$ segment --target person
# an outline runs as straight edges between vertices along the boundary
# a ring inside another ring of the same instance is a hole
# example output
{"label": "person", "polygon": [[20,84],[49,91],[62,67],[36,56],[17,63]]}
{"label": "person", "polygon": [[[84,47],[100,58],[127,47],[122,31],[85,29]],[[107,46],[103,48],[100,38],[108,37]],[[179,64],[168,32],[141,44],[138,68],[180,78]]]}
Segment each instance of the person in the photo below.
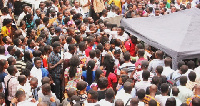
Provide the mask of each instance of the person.
{"label": "person", "polygon": [[165,83],[164,82],[161,86],[161,90],[162,94],[160,95],[156,95],[155,98],[160,104],[160,106],[165,106],[165,104],[168,98],[171,98],[168,96],[169,86]]}
{"label": "person", "polygon": [[180,99],[178,97],[179,92],[180,92],[178,88],[176,87],[172,87],[172,94],[173,96],[172,97],[176,99],[176,106],[180,106],[182,103]]}
{"label": "person", "polygon": [[81,97],[80,98],[80,101],[83,102],[87,100],[87,96],[86,92],[87,84],[85,81],[79,81],[79,83],[78,81],[76,85],[77,91],[77,96]]}
{"label": "person", "polygon": [[9,34],[11,34],[11,30],[12,20],[10,19],[4,19],[3,23],[3,27],[1,29],[1,34],[4,36],[10,36],[11,38],[13,37]]}
{"label": "person", "polygon": [[93,48],[94,42],[95,39],[93,37],[89,37],[87,40],[88,44],[88,46],[86,50],[85,51],[86,57],[90,56],[89,55],[90,50],[94,49]]}
{"label": "person", "polygon": [[163,70],[163,71],[161,75],[163,75],[167,77],[168,76],[175,71],[172,69],[171,70],[172,59],[170,57],[166,57],[164,60],[165,67],[164,65]]}
{"label": "person", "polygon": [[17,91],[17,87],[19,84],[18,80],[17,82],[17,77],[14,75],[17,73],[17,69],[14,65],[10,65],[12,66],[9,66],[7,70],[9,74],[10,75],[5,76],[4,80],[5,86],[5,88],[9,89],[8,90],[8,94],[7,98],[8,102],[5,104],[9,105],[11,101],[15,96],[15,94]]}
{"label": "person", "polygon": [[30,80],[31,91],[32,93],[32,97],[36,100],[38,100],[38,88],[39,90],[38,85],[38,79],[34,77]]}
{"label": "person", "polygon": [[0,46],[0,59],[8,60],[6,59],[9,57],[5,56],[5,47],[4,46]]}
{"label": "person", "polygon": [[5,102],[5,94],[1,92],[0,95],[0,101],[1,99],[0,105],[5,106],[6,105]]}
{"label": "person", "polygon": [[180,92],[179,91],[178,97],[183,103],[186,102],[187,98],[194,96],[193,95],[193,94],[192,90],[188,89],[186,86],[187,81],[187,77],[185,76],[181,76],[180,79],[180,86],[177,86],[177,88],[178,88]]}
{"label": "person", "polygon": [[87,102],[83,103],[87,106],[93,106],[98,104],[98,95],[97,91],[95,91],[91,89],[90,89],[87,94]]}
{"label": "person", "polygon": [[157,50],[159,51],[156,51],[155,55],[156,59],[153,59],[149,64],[148,70],[151,72],[153,72],[155,74],[156,67],[159,66],[164,66],[163,54],[164,54],[161,50]]}
{"label": "person", "polygon": [[9,66],[8,61],[1,59],[0,62],[0,82],[3,83],[4,83],[4,79],[6,75],[7,76],[6,70]]}
{"label": "person", "polygon": [[64,59],[67,60],[68,60],[75,54],[76,50],[76,46],[73,44],[69,44],[68,48],[68,52],[65,52],[64,55]]}
{"label": "person", "polygon": [[186,87],[193,91],[194,87],[194,86],[198,84],[196,81],[196,76],[197,76],[195,72],[191,71],[188,75],[189,81],[187,81]]}
{"label": "person", "polygon": [[125,42],[125,46],[126,50],[130,52],[131,56],[135,57],[134,56],[136,55],[135,48],[137,42],[137,38],[136,37],[132,35],[131,37],[130,35],[130,39],[129,39]]}
{"label": "person", "polygon": [[7,56],[9,53],[7,49],[10,45],[11,46],[10,44],[12,43],[12,39],[8,36],[6,36],[2,38],[3,44],[4,42],[5,50],[5,55]]}
{"label": "person", "polygon": [[87,66],[87,70],[82,72],[82,77],[84,78],[84,82],[85,80],[88,84],[87,89],[87,92],[90,88],[90,86],[95,79],[95,73],[94,69],[95,65],[95,61],[91,60],[89,62],[88,60]]}
{"label": "person", "polygon": [[35,65],[33,67],[30,72],[30,73],[32,77],[36,77],[39,81],[38,82],[38,86],[41,86],[43,84],[41,82],[43,77],[48,77],[49,76],[49,72],[44,68],[41,68],[42,64],[42,61],[40,57],[35,57],[34,62]]}
{"label": "person", "polygon": [[29,99],[30,95],[31,97],[31,93],[30,90],[31,92],[31,87],[27,84],[26,83],[27,79],[25,75],[21,75],[19,76],[18,77],[19,85],[17,87],[17,92],[19,90],[23,90],[24,91],[26,96],[26,100]]}
{"label": "person", "polygon": [[81,81],[82,71],[82,69],[81,68],[77,68],[78,65],[79,67],[80,62],[79,58],[76,56],[72,56],[72,57],[69,62],[70,62],[70,67],[66,68],[64,73],[65,83],[65,89],[69,90],[67,89],[72,88],[76,89],[76,85],[78,81]]}
{"label": "person", "polygon": [[142,70],[141,69],[141,61],[146,60],[148,60],[144,58],[145,50],[143,49],[139,49],[137,52],[137,54],[139,58],[135,63],[135,66],[138,71]]}
{"label": "person", "polygon": [[171,97],[167,99],[165,106],[170,106],[168,105],[172,106],[176,106],[176,99],[172,97]]}
{"label": "person", "polygon": [[55,93],[58,99],[59,98],[60,100],[60,92],[61,86],[62,72],[62,68],[61,64],[63,63],[63,59],[61,59],[61,57],[59,53],[61,48],[59,43],[57,42],[55,42],[52,44],[53,50],[50,54],[48,60],[48,69],[50,72],[50,74],[54,82],[56,87],[55,88]]}
{"label": "person", "polygon": [[135,98],[132,98],[130,102],[130,106],[137,106],[139,102],[139,100],[136,96]]}
{"label": "person", "polygon": [[137,91],[136,94],[139,100],[139,101],[138,105],[141,106],[145,105],[145,104],[142,100],[144,99],[145,95],[145,90],[143,89],[141,89]]}
{"label": "person", "polygon": [[121,99],[126,105],[130,105],[130,100],[128,100],[132,98],[131,91],[132,93],[132,86],[130,82],[125,82],[123,86],[125,91],[125,93],[123,94],[117,93],[117,95],[115,97],[116,101],[117,99]]}
{"label": "person", "polygon": [[150,76],[150,72],[148,71],[143,71],[142,75],[143,81],[137,82],[135,84],[136,91],[138,91],[142,89],[144,89],[146,92],[146,88],[150,86],[151,86],[151,84],[148,80],[148,79]]}
{"label": "person", "polygon": [[[116,39],[120,39],[123,43],[124,42],[129,39],[129,38],[128,34],[125,32],[125,30],[123,26],[119,26],[118,29]],[[134,43],[136,42],[131,42]]]}
{"label": "person", "polygon": [[107,106],[112,106],[114,101],[115,93],[113,89],[111,88],[110,88],[106,90],[105,95],[105,99],[100,100],[99,102],[100,106],[106,105]]}
{"label": "person", "polygon": [[194,91],[194,96],[191,97],[187,99],[187,102],[186,100],[187,105],[193,104],[192,103],[193,98],[200,98],[199,94],[200,96],[200,85],[198,83],[196,86],[195,84]]}
{"label": "person", "polygon": [[77,93],[75,89],[74,88],[70,88],[67,92],[67,97],[65,97],[65,98],[62,102],[62,104],[63,106],[67,106],[70,102],[70,100],[73,95],[77,95]]}
{"label": "person", "polygon": [[51,91],[51,87],[50,84],[45,84],[43,85],[42,86],[42,90],[43,96],[39,97],[40,99],[41,97],[42,102],[47,103],[48,106],[50,105],[52,101],[51,100],[53,97],[55,100],[55,102],[57,106],[60,105],[60,100],[55,97],[57,96],[52,95]]}
{"label": "person", "polygon": [[16,50],[15,53],[16,58],[17,56],[15,67],[16,65],[17,70],[20,72],[24,69],[26,68],[26,62],[25,64],[22,60],[23,55],[24,57],[23,52],[19,51],[21,50]]}
{"label": "person", "polygon": [[97,91],[99,96],[98,99],[99,102],[101,99],[105,99],[105,93],[107,89],[108,83],[108,79],[106,77],[102,77],[98,79],[97,83],[99,90]]}

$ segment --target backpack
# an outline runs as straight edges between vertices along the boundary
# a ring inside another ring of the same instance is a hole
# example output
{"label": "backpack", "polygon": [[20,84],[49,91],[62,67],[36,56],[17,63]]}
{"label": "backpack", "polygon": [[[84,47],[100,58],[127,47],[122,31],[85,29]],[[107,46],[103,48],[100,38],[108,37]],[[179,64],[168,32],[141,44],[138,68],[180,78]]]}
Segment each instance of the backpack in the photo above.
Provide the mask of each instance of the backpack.
{"label": "backpack", "polygon": [[176,78],[174,81],[172,78],[172,76],[174,72],[170,74],[170,78],[171,79],[167,80],[167,82],[171,89],[173,86],[177,86],[176,82],[179,81],[181,76]]}

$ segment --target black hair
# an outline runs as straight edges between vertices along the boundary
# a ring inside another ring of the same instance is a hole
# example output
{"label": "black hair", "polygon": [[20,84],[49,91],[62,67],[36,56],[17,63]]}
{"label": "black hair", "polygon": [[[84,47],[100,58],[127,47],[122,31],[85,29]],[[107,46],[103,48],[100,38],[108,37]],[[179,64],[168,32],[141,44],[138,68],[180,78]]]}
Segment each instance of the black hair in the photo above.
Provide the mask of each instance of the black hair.
{"label": "black hair", "polygon": [[53,43],[57,41],[60,41],[59,36],[53,36],[52,39],[52,45],[53,47]]}
{"label": "black hair", "polygon": [[48,85],[50,82],[50,78],[48,77],[43,77],[41,81],[43,86],[45,84],[47,83]]}
{"label": "black hair", "polygon": [[142,56],[143,57],[145,53],[145,50],[143,49],[139,49],[138,52],[138,56]]}
{"label": "black hair", "polygon": [[190,81],[195,82],[196,77],[196,73],[192,71],[188,74],[188,77]]}
{"label": "black hair", "polygon": [[68,98],[72,98],[71,97],[76,94],[76,90],[74,88],[70,88],[67,92]]}
{"label": "black hair", "polygon": [[103,72],[102,70],[98,68],[95,72],[95,82],[97,82],[99,80],[100,76]]}
{"label": "black hair", "polygon": [[159,77],[158,76],[154,76],[152,79],[152,84],[158,85],[159,83]]}
{"label": "black hair", "polygon": [[34,59],[34,63],[37,63],[35,62],[42,59],[39,57],[35,57]]}
{"label": "black hair", "polygon": [[6,60],[2,59],[0,61],[0,73],[2,73],[5,65],[6,64]]}
{"label": "black hair", "polygon": [[180,79],[180,85],[185,86],[187,82],[187,77],[185,76],[181,76]]}
{"label": "black hair", "polygon": [[32,60],[30,56],[30,52],[29,51],[25,51],[24,54],[24,59],[25,63],[28,61],[32,62]]}
{"label": "black hair", "polygon": [[45,83],[47,84],[42,85],[42,88],[47,92],[51,92],[51,88],[50,84],[49,84]]}
{"label": "black hair", "polygon": [[157,102],[155,100],[151,99],[148,104],[150,106],[157,106]]}
{"label": "black hair", "polygon": [[136,47],[139,49],[144,49],[144,46],[140,43],[135,45],[137,46]]}
{"label": "black hair", "polygon": [[36,26],[40,25],[40,20],[42,19],[36,19],[35,22]]}
{"label": "black hair", "polygon": [[114,61],[115,61],[110,54],[106,54],[104,58],[103,66],[104,64],[105,67],[106,73],[105,77],[106,76],[107,78],[110,72],[114,73]]}
{"label": "black hair", "polygon": [[8,64],[11,65],[12,65],[12,61],[13,62],[15,58],[11,56],[12,57],[7,58]]}
{"label": "black hair", "polygon": [[7,50],[10,54],[10,51],[15,47],[13,46],[9,46],[8,45]]}
{"label": "black hair", "polygon": [[81,35],[76,35],[75,38],[76,42],[79,43],[80,43],[80,41]]}
{"label": "black hair", "polygon": [[143,71],[142,76],[143,79],[148,79],[150,76],[150,72],[148,71]]}
{"label": "black hair", "polygon": [[24,21],[29,23],[33,20],[31,20],[32,14],[26,14],[23,19]]}
{"label": "black hair", "polygon": [[114,99],[115,93],[113,89],[110,88],[106,90],[105,95],[105,99],[109,101],[112,101],[110,100]]}
{"label": "black hair", "polygon": [[119,27],[122,31],[126,31],[125,30],[123,26],[119,26]]}
{"label": "black hair", "polygon": [[176,99],[173,97],[169,97],[171,98],[167,98],[167,100],[165,106],[176,106]]}
{"label": "black hair", "polygon": [[12,21],[13,20],[7,18],[3,20],[3,26],[7,26],[6,25],[11,23]]}
{"label": "black hair", "polygon": [[178,64],[178,69],[180,69],[182,65],[185,65],[185,62],[183,61],[179,61]]}
{"label": "black hair", "polygon": [[0,54],[5,54],[5,47],[4,46],[0,46]]}
{"label": "black hair", "polygon": [[175,85],[173,88],[172,86],[172,92],[173,96],[178,96],[179,92],[180,92],[179,89],[179,87],[178,89]]}
{"label": "black hair", "polygon": [[163,70],[163,67],[161,66],[157,66],[156,69],[159,74],[162,74]]}
{"label": "black hair", "polygon": [[44,45],[44,51],[46,52],[51,49],[51,46],[50,45],[46,45],[45,47]]}
{"label": "black hair", "polygon": [[129,61],[130,60],[130,56],[131,56],[129,52],[127,50],[124,54],[124,57],[125,61]]}
{"label": "black hair", "polygon": [[129,77],[130,76],[124,74],[119,77],[122,78],[122,83],[124,84]]}
{"label": "black hair", "polygon": [[24,75],[20,75],[19,77],[18,75],[18,79],[19,83],[25,83],[23,82],[27,79],[26,78]]}
{"label": "black hair", "polygon": [[84,81],[78,81],[76,86],[77,90],[82,91],[80,90],[84,90],[87,86],[87,83]]}
{"label": "black hair", "polygon": [[14,45],[18,46],[19,44],[19,40],[21,39],[17,38],[13,40]]}
{"label": "black hair", "polygon": [[44,17],[43,19],[43,23],[45,23],[49,21],[49,17]]}
{"label": "black hair", "polygon": [[38,50],[34,51],[33,52],[33,56],[36,57],[40,57],[42,54],[42,52]]}
{"label": "black hair", "polygon": [[67,37],[67,41],[66,39],[68,45],[69,44],[72,42],[72,37],[71,36]]}
{"label": "black hair", "polygon": [[96,54],[95,50],[90,50],[89,55],[91,59],[95,58]]}
{"label": "black hair", "polygon": [[8,36],[4,36],[2,39],[2,40],[6,45],[7,37]]}
{"label": "black hair", "polygon": [[15,52],[15,55],[18,59],[20,56],[21,52],[18,48]]}
{"label": "black hair", "polygon": [[67,16],[64,20],[64,23],[67,24],[70,20],[69,16],[68,18]]}
{"label": "black hair", "polygon": [[8,67],[7,70],[10,75],[12,75],[13,74],[15,70],[15,66],[13,65],[12,65]]}
{"label": "black hair", "polygon": [[[5,94],[1,92],[0,95],[0,99],[5,99]],[[0,89],[2,89],[2,83],[1,85],[0,83],[1,87]]]}
{"label": "black hair", "polygon": [[181,74],[185,74],[188,70],[188,66],[186,65],[182,65],[180,69],[180,71],[183,73]]}
{"label": "black hair", "polygon": [[102,44],[98,44],[97,46],[97,50],[98,49],[101,51],[103,51],[103,45]]}
{"label": "black hair", "polygon": [[26,68],[27,69],[22,69],[22,71],[21,75],[25,75],[27,77],[31,76],[30,75],[30,69]]}
{"label": "black hair", "polygon": [[69,75],[70,79],[71,78],[75,77],[75,75],[77,71],[77,67],[80,63],[80,61],[78,57],[76,56],[72,56],[72,57],[69,62],[70,62]]}
{"label": "black hair", "polygon": [[98,92],[91,89],[88,91],[88,94],[92,95],[91,96],[90,100],[91,99],[98,100]]}
{"label": "black hair", "polygon": [[57,48],[55,47],[60,46],[60,43],[58,42],[54,42],[52,45],[53,48]]}
{"label": "black hair", "polygon": [[169,85],[167,83],[163,83],[162,85],[161,83],[161,92],[163,93],[167,93],[169,88]]}
{"label": "black hair", "polygon": [[137,95],[139,100],[142,100],[145,96],[145,90],[143,89],[141,89],[137,91],[136,94]]}
{"label": "black hair", "polygon": [[132,91],[132,87],[130,82],[125,82],[123,86],[124,86],[124,89],[126,93],[130,93]]}
{"label": "black hair", "polygon": [[191,60],[187,62],[187,65],[189,69],[194,69],[195,65],[194,61]]}
{"label": "black hair", "polygon": [[57,12],[57,17],[62,14],[61,12]]}
{"label": "black hair", "polygon": [[106,77],[102,77],[98,79],[97,84],[100,89],[102,89],[107,88],[108,84],[108,79]]}
{"label": "black hair", "polygon": [[27,45],[30,46],[30,43],[34,40],[32,39],[28,39],[27,41]]}
{"label": "black hair", "polygon": [[75,25],[78,26],[83,22],[79,19],[78,19],[76,20],[75,21]]}
{"label": "black hair", "polygon": [[85,48],[86,46],[85,42],[80,42],[79,45],[79,49]]}
{"label": "black hair", "polygon": [[70,51],[75,50],[75,45],[73,44],[69,44],[68,49]]}
{"label": "black hair", "polygon": [[200,98],[196,97],[192,99],[192,106],[199,106],[200,104]]}
{"label": "black hair", "polygon": [[170,66],[172,62],[172,59],[170,57],[166,57],[164,60],[165,66]]}
{"label": "black hair", "polygon": [[132,7],[134,6],[132,4],[128,4],[127,6],[128,10],[131,6]]}
{"label": "black hair", "polygon": [[92,75],[93,71],[93,70],[95,66],[95,61],[94,60],[90,60],[89,62],[88,60],[87,67],[87,81],[89,85],[93,83],[91,82],[95,79],[93,79],[93,73]]}
{"label": "black hair", "polygon": [[25,92],[21,90],[18,90],[15,95],[15,98],[19,98],[25,95]]}
{"label": "black hair", "polygon": [[153,12],[153,7],[149,7],[149,12]]}
{"label": "black hair", "polygon": [[95,49],[96,55],[101,53],[102,52],[98,49]]}

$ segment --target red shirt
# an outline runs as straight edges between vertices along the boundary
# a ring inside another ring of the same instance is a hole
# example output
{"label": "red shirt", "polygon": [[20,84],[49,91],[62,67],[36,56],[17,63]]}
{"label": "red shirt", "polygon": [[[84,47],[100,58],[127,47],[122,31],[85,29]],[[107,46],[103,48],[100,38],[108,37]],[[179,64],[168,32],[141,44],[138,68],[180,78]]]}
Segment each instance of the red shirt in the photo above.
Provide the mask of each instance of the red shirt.
{"label": "red shirt", "polygon": [[116,83],[117,83],[117,77],[114,73],[110,73],[107,78],[108,78],[108,87],[107,88],[113,87],[113,85],[111,84]]}
{"label": "red shirt", "polygon": [[86,56],[88,57],[89,55],[90,50],[92,50],[92,45],[90,48],[89,45],[85,51]]}
{"label": "red shirt", "polygon": [[127,51],[129,51],[131,56],[135,57],[135,44],[132,43],[131,39],[129,39],[129,40],[125,42],[125,47]]}

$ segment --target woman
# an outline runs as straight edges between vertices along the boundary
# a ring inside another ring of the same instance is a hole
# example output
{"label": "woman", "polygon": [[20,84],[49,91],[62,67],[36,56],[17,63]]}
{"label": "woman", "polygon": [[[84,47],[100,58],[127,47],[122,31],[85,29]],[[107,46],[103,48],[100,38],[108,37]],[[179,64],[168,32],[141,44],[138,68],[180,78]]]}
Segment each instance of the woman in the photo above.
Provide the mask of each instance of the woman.
{"label": "woman", "polygon": [[32,61],[33,55],[31,52],[27,51],[25,51],[24,56],[24,61],[26,64],[26,68],[30,70],[32,69],[33,65]]}
{"label": "woman", "polygon": [[108,87],[106,88],[108,88],[112,87],[116,92],[117,81],[117,77],[114,73],[114,66],[115,62],[114,64],[115,61],[110,54],[106,54],[104,58],[103,64],[104,66],[105,71],[106,69],[106,74],[105,75],[108,79]]}
{"label": "woman", "polygon": [[90,88],[90,86],[95,79],[95,73],[94,69],[95,65],[95,61],[94,60],[90,60],[89,62],[88,60],[87,66],[87,70],[82,72],[82,76],[85,82],[86,81],[88,83],[87,90],[86,88],[87,92]]}
{"label": "woman", "polygon": [[10,35],[11,34],[11,30],[12,20],[10,19],[4,19],[3,23],[3,27],[1,29],[1,34],[4,36],[10,36],[12,38]]}
{"label": "woman", "polygon": [[65,81],[65,89],[70,90],[68,89],[72,88],[76,89],[76,85],[78,81],[81,81],[82,72],[82,68],[78,67],[80,65],[80,61],[78,57],[77,56],[73,56],[70,60],[69,62],[70,64],[70,68],[66,68],[64,73]]}
{"label": "woman", "polygon": [[2,59],[1,61],[0,59],[0,81],[1,83],[4,82],[4,79],[7,74],[6,72],[5,74],[5,71],[8,67],[9,65],[7,60]]}

